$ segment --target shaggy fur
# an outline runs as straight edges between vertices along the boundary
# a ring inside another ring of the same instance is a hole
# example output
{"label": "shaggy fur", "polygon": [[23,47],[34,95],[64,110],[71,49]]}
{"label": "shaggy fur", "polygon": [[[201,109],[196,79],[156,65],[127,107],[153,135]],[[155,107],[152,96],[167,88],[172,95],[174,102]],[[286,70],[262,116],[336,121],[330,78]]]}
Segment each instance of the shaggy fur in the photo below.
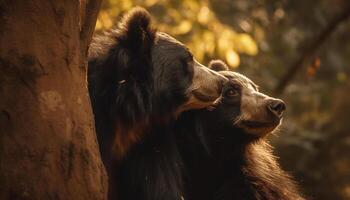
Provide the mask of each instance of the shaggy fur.
{"label": "shaggy fur", "polygon": [[[114,153],[119,157],[123,157],[131,144],[136,143],[141,134],[139,129],[145,128],[149,122],[152,108],[151,83],[152,78],[151,47],[153,45],[156,34],[154,29],[150,27],[150,17],[144,10],[137,9],[127,15],[117,29],[114,29],[100,36],[94,37],[89,50],[89,59],[88,78],[89,92],[95,117],[96,130],[100,147],[105,149],[101,149],[102,156],[104,160],[111,159],[111,148],[116,148]],[[111,133],[116,130],[119,132],[115,134]]]}
{"label": "shaggy fur", "polygon": [[[149,14],[144,9],[134,9],[125,16],[117,28],[94,38],[90,48],[89,57],[89,68],[88,75],[89,91],[95,117],[96,130],[101,153],[109,178],[109,199],[150,199],[179,199],[158,193],[165,184],[163,180],[163,169],[155,170],[163,158],[153,155],[151,144],[147,145],[148,141],[157,145],[162,143],[162,133],[168,131],[162,127],[171,122],[178,107],[188,99],[187,89],[191,86],[192,72],[178,69],[176,61],[177,57],[191,56],[183,45],[177,42],[170,42],[166,35],[160,35],[151,27]],[[170,183],[174,190],[179,190],[181,184]],[[149,176],[152,180],[151,184],[145,180],[145,176]],[[165,162],[167,169],[171,171],[169,162]],[[163,85],[168,88],[163,90]],[[163,66],[167,68],[158,69]],[[165,159],[174,159],[170,157]]]}

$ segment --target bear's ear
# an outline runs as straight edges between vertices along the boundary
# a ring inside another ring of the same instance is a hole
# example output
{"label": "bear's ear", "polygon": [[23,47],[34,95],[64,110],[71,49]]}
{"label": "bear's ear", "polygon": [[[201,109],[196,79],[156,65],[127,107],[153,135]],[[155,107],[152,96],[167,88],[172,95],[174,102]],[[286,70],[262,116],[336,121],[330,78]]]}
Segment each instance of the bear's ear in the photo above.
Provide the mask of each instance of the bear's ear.
{"label": "bear's ear", "polygon": [[223,61],[219,60],[214,60],[210,61],[209,65],[208,65],[210,69],[214,70],[215,71],[224,71],[228,70],[228,67]]}
{"label": "bear's ear", "polygon": [[154,42],[156,34],[156,30],[151,26],[151,17],[149,13],[145,9],[137,7],[127,13],[123,18],[119,26],[119,30],[121,31],[119,41],[131,54],[136,54],[136,56],[142,55],[143,56],[149,54],[152,46]]}

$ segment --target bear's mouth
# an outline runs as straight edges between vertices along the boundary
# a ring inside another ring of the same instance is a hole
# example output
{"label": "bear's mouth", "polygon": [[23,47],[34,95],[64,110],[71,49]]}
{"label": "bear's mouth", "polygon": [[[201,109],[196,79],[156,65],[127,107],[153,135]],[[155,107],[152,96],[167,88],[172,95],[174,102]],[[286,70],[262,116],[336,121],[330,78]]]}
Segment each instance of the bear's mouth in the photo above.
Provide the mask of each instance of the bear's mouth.
{"label": "bear's mouth", "polygon": [[260,138],[261,137],[263,137],[270,133],[278,127],[281,121],[282,120],[273,120],[268,122],[264,121],[243,120],[242,120],[240,123],[240,127],[243,128],[246,132],[256,136]]}
{"label": "bear's mouth", "polygon": [[279,125],[280,121],[281,120],[274,120],[270,122],[255,121],[249,120],[244,120],[240,122],[243,123],[241,124],[248,128],[255,128],[253,129],[262,128],[275,127],[275,126]]}

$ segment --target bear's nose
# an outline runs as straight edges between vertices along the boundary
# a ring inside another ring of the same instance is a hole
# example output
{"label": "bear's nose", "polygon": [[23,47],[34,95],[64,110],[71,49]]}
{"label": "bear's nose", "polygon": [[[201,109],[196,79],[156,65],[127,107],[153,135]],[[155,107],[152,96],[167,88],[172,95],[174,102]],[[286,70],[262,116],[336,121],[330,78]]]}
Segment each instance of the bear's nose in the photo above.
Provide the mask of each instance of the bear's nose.
{"label": "bear's nose", "polygon": [[275,99],[271,101],[268,106],[269,110],[276,116],[280,118],[283,116],[283,113],[286,109],[286,105],[282,100],[278,99]]}

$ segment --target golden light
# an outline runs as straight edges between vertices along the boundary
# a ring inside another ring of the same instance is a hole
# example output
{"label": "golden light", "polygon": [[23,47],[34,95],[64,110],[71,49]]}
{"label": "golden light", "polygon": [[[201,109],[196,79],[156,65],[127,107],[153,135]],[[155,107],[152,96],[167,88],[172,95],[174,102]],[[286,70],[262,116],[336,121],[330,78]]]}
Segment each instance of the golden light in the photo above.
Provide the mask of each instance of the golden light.
{"label": "golden light", "polygon": [[100,20],[98,18],[96,22],[95,30],[99,30],[103,28],[103,26]]}
{"label": "golden light", "polygon": [[207,24],[209,22],[210,16],[210,11],[208,7],[204,6],[202,7],[201,8],[197,16],[197,19],[199,23],[203,24]]}
{"label": "golden light", "polygon": [[226,54],[226,60],[228,64],[231,68],[237,68],[239,66],[240,62],[240,58],[236,51],[235,51],[232,49],[231,49],[227,51]]}
{"label": "golden light", "polygon": [[258,51],[258,48],[256,43],[252,37],[250,35],[246,34],[239,34],[238,37],[238,50],[243,53],[245,53],[251,56],[253,56],[257,55]]}
{"label": "golden light", "polygon": [[173,28],[173,33],[175,34],[179,34],[179,35],[188,33],[192,28],[192,23],[188,20],[185,20],[181,21],[179,25]]}
{"label": "golden light", "polygon": [[103,27],[103,28],[108,29],[112,27],[113,25],[113,23],[110,17],[106,11],[102,11],[101,10],[99,19]]}

